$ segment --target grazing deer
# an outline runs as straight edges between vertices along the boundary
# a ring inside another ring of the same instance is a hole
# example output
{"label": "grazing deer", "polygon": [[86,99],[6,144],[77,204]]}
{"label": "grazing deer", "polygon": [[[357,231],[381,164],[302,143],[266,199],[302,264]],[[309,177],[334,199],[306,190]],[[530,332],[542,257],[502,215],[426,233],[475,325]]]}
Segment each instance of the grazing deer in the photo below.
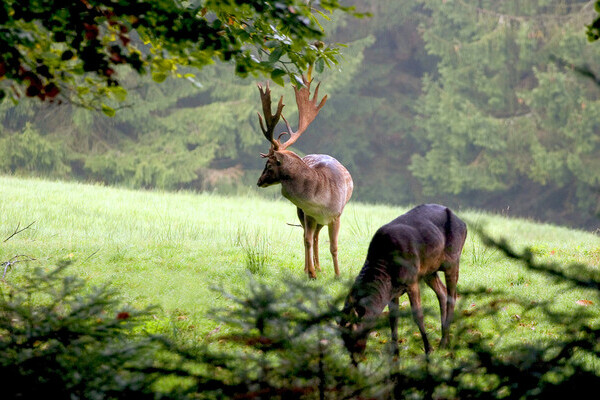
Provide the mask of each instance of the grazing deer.
{"label": "grazing deer", "polygon": [[[353,182],[350,174],[336,159],[328,155],[312,154],[301,158],[287,148],[295,142],[314,119],[327,100],[326,95],[317,106],[319,83],[315,91],[314,98],[310,99],[310,82],[303,77],[304,86],[294,89],[299,115],[298,131],[294,132],[282,113],[283,105],[283,95],[280,99],[275,114],[271,113],[271,98],[268,83],[264,92],[260,83],[258,86],[263,109],[265,126],[259,112],[259,120],[262,132],[271,144],[268,154],[260,154],[267,159],[265,167],[257,183],[260,188],[280,183],[282,195],[297,206],[297,213],[304,231],[305,261],[305,272],[312,278],[316,278],[315,268],[320,271],[318,252],[318,235],[323,226],[328,225],[331,253],[336,276],[340,276],[337,255],[337,245],[341,214],[353,191]],[[283,133],[277,139],[273,139],[273,132],[281,116],[287,125],[287,132]],[[291,137],[282,144],[279,138],[286,133]]]}
{"label": "grazing deer", "polygon": [[[364,352],[368,335],[374,321],[388,304],[389,318],[394,353],[398,355],[397,334],[399,299],[404,293],[408,293],[413,316],[420,331],[426,354],[431,350],[426,334],[423,320],[419,284],[422,280],[435,291],[440,305],[442,333],[441,346],[447,346],[449,339],[449,327],[452,320],[455,306],[460,257],[467,233],[467,225],[448,208],[437,204],[425,204],[414,208],[378,229],[370,243],[366,260],[347,298],[343,309],[340,324],[343,329],[342,336],[346,347],[351,353],[353,362],[356,363],[357,356]],[[447,289],[442,282],[437,271],[444,272]]]}

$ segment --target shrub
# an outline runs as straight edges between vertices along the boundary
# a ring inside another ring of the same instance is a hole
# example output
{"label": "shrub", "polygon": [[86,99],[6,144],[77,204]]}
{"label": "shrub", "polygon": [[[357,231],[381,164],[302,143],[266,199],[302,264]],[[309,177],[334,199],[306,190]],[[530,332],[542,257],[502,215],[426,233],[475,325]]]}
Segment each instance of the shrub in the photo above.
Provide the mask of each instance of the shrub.
{"label": "shrub", "polygon": [[62,399],[155,398],[151,388],[159,375],[143,371],[153,364],[152,357],[157,348],[151,337],[131,336],[131,329],[147,314],[147,310],[139,311],[120,306],[115,291],[105,286],[87,289],[83,280],[65,274],[66,262],[57,267],[48,269],[34,268],[21,284],[14,285],[4,282],[0,288],[0,373],[2,397],[11,399],[50,398]]}

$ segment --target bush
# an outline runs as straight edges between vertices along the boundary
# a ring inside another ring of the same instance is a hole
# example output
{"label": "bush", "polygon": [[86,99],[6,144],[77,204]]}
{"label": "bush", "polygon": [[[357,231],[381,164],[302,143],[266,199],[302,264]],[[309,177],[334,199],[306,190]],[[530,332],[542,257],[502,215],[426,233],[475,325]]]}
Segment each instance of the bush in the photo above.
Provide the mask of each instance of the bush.
{"label": "bush", "polygon": [[367,376],[350,364],[350,360],[342,346],[336,323],[339,301],[329,296],[322,287],[308,284],[304,281],[289,280],[275,288],[252,280],[244,296],[227,295],[238,305],[234,309],[216,310],[216,318],[229,327],[229,332],[215,337],[215,341],[226,345],[216,349],[220,356],[227,354],[227,358],[219,367],[220,373],[215,377],[228,385],[225,393],[228,398],[295,399],[338,399],[372,397],[382,391],[383,379]]}
{"label": "bush", "polygon": [[49,271],[37,267],[21,284],[13,285],[3,282],[0,290],[0,375],[2,382],[2,397],[13,399],[48,398],[65,399],[154,398],[152,385],[160,375],[143,370],[153,364],[152,356],[158,350],[151,337],[132,336],[131,331],[147,314],[146,310],[138,311],[120,306],[115,292],[106,286],[87,289],[83,280],[64,274],[67,262]]}

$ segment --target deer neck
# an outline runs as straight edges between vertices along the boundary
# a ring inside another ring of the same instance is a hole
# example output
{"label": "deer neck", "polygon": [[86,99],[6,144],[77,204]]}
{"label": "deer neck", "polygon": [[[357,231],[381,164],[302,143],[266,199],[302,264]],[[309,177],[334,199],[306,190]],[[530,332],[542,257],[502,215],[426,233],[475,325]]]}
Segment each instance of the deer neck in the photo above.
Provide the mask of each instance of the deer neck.
{"label": "deer neck", "polygon": [[393,294],[393,289],[390,277],[383,266],[378,265],[370,265],[368,260],[367,260],[357,278],[352,291],[355,301],[365,307],[366,311],[365,318],[379,316],[387,304],[391,301]]}
{"label": "deer neck", "polygon": [[298,156],[292,152],[286,151],[285,168],[282,169],[280,177],[282,186],[281,191],[282,195],[301,208],[301,204],[314,198],[315,194],[315,188],[319,182],[319,178],[317,172],[309,166]]}

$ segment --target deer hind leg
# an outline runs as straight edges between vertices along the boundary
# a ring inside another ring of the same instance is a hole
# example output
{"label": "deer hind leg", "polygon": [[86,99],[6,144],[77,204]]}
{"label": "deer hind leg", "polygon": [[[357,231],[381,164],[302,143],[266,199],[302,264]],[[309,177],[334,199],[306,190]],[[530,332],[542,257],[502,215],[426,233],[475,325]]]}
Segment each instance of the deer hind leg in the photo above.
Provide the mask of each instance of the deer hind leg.
{"label": "deer hind leg", "polygon": [[441,315],[442,339],[446,333],[444,327],[446,322],[447,316],[447,290],[440,278],[436,272],[424,278],[427,285],[434,290],[438,299]]}
{"label": "deer hind leg", "polygon": [[330,242],[330,251],[331,253],[336,277],[340,275],[338,261],[338,237],[340,226],[340,217],[336,217],[328,226],[328,230]]}
{"label": "deer hind leg", "polygon": [[421,303],[420,291],[418,281],[408,286],[407,291],[409,299],[414,320],[417,324],[423,341],[425,353],[429,354],[431,349],[426,333],[424,323],[424,317],[422,308]]}
{"label": "deer hind leg", "polygon": [[318,246],[319,238],[318,240],[320,230],[323,228],[323,225],[317,224],[314,234],[313,251],[314,266],[317,271],[321,271],[319,259],[319,251]]}
{"label": "deer hind leg", "polygon": [[305,262],[305,271],[311,279],[316,279],[316,275],[314,267],[314,236],[317,225],[316,221],[311,217],[305,214],[304,217],[304,221],[303,225],[304,229]]}
{"label": "deer hind leg", "polygon": [[449,328],[453,319],[454,311],[457,295],[457,284],[459,272],[459,264],[458,261],[447,266],[444,271],[447,289],[447,294],[446,317],[442,324],[442,334],[441,347],[446,347],[449,342]]}

